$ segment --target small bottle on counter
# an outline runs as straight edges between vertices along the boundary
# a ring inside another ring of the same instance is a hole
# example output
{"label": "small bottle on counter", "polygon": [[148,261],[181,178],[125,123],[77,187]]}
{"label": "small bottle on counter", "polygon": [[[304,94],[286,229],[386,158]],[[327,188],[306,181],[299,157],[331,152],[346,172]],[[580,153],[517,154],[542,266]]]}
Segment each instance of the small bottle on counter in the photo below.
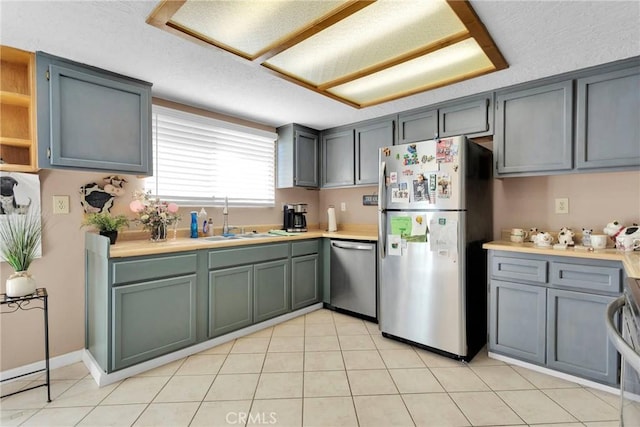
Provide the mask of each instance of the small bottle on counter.
{"label": "small bottle on counter", "polygon": [[213,236],[214,234],[214,232],[213,221],[211,217],[206,221],[206,229],[203,233],[207,236]]}
{"label": "small bottle on counter", "polygon": [[198,236],[198,221],[197,216],[198,218],[198,213],[195,211],[191,211],[190,237],[193,238],[197,238]]}

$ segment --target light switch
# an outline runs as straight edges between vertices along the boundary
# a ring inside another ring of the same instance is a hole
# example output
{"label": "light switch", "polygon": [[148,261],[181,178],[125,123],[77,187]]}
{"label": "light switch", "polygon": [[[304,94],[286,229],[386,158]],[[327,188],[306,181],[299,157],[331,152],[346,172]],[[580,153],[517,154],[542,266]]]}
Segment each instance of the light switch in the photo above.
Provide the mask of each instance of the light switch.
{"label": "light switch", "polygon": [[346,211],[346,202],[341,202],[341,211],[344,211],[342,212]]}
{"label": "light switch", "polygon": [[69,214],[69,195],[53,195],[53,214]]}

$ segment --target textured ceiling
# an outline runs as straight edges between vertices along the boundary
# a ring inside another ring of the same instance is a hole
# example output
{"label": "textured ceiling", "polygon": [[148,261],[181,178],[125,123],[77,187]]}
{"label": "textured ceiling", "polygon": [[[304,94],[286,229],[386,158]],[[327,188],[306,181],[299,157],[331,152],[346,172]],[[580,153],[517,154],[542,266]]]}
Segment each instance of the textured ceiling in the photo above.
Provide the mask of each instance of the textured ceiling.
{"label": "textured ceiling", "polygon": [[145,19],[156,5],[156,1],[0,1],[0,43],[31,51],[40,50],[151,82],[156,96],[251,120],[275,127],[293,122],[321,129],[380,116],[585,67],[640,55],[640,1],[471,1],[472,5],[510,65],[508,69],[442,88],[360,110],[356,109],[273,76],[257,65],[211,47],[202,46],[164,32],[145,23]]}

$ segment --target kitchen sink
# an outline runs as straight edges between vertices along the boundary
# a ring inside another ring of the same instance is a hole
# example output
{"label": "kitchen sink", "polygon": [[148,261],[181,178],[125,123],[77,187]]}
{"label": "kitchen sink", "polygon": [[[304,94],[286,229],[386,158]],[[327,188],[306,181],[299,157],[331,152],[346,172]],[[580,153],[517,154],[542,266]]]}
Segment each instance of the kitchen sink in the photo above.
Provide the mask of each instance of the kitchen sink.
{"label": "kitchen sink", "polygon": [[233,236],[211,236],[202,238],[199,240],[210,241],[224,241],[229,240],[240,239],[240,237],[235,235],[231,235]]}

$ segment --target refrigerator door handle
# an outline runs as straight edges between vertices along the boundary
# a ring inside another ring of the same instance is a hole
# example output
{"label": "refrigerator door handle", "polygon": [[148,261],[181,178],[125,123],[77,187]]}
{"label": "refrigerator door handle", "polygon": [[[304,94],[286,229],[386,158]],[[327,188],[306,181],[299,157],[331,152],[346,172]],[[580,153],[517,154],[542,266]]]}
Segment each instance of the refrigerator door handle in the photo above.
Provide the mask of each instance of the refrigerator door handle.
{"label": "refrigerator door handle", "polygon": [[378,251],[380,260],[385,258],[386,244],[386,215],[385,211],[386,207],[385,178],[386,162],[382,161],[379,168],[378,198]]}

